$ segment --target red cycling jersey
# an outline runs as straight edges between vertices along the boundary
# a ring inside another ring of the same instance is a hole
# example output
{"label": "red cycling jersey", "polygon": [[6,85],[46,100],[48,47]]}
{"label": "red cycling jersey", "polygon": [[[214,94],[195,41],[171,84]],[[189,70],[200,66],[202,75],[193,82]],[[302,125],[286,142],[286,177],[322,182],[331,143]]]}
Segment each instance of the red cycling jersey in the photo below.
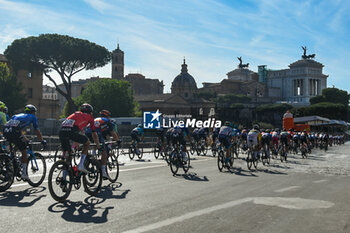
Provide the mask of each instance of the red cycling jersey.
{"label": "red cycling jersey", "polygon": [[71,125],[73,126],[77,126],[81,132],[84,128],[85,127],[89,124],[90,124],[91,130],[94,132],[96,129],[94,123],[94,119],[92,115],[87,113],[82,113],[84,112],[77,111],[69,116],[69,117],[66,118],[69,120],[71,120]]}

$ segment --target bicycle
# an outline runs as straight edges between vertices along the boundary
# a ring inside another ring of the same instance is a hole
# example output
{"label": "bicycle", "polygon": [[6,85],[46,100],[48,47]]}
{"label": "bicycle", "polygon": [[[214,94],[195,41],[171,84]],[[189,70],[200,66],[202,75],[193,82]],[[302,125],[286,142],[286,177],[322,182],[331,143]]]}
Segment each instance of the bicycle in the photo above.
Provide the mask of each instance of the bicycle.
{"label": "bicycle", "polygon": [[239,159],[238,154],[238,150],[239,146],[238,148],[238,143],[236,139],[233,139],[231,149],[231,153],[235,155],[237,159],[238,157]]}
{"label": "bicycle", "polygon": [[159,159],[157,158],[162,157],[164,160],[165,156],[165,149],[164,145],[160,142],[156,142],[158,143],[155,145],[153,152],[154,150],[154,155],[155,159]]}
{"label": "bicycle", "polygon": [[67,199],[71,192],[73,184],[75,189],[79,189],[81,186],[81,178],[83,181],[84,191],[88,193],[89,195],[94,196],[100,191],[102,184],[102,173],[99,162],[91,156],[87,156],[84,163],[85,167],[88,172],[87,174],[82,173],[77,170],[77,166],[72,164],[72,158],[73,154],[69,152],[69,156],[64,160],[59,160],[54,163],[51,168],[49,174],[48,181],[48,185],[49,191],[53,199],[59,202],[63,202]]}
{"label": "bicycle", "polygon": [[196,143],[192,140],[191,139],[190,146],[190,150],[189,150],[192,156],[195,152],[196,150]]}
{"label": "bicycle", "polygon": [[250,146],[248,148],[247,157],[246,162],[247,160],[247,166],[250,171],[251,169],[254,164],[255,169],[257,169],[258,163],[257,153],[259,153],[255,150],[257,149],[253,149],[253,143],[252,139],[250,142]]}
{"label": "bicycle", "polygon": [[132,140],[132,141],[129,148],[129,157],[132,161],[134,158],[136,154],[140,160],[141,159],[142,159],[143,154],[143,150],[142,146],[140,151],[137,147],[137,144],[135,140]]}
{"label": "bicycle", "polygon": [[284,142],[281,146],[281,147],[279,151],[280,158],[281,162],[286,161],[287,161],[287,157],[288,153],[287,150],[287,146]]}
{"label": "bicycle", "polygon": [[270,153],[268,145],[265,143],[262,148],[260,152],[262,155],[261,157],[262,163],[265,167],[266,164],[270,164]]}
{"label": "bicycle", "polygon": [[[190,157],[188,153],[183,151],[183,145],[178,146],[180,145],[177,142],[174,146],[174,148],[170,154],[169,157],[169,163],[171,171],[175,177],[176,173],[177,174],[179,168],[182,167],[185,173],[187,173],[189,169],[190,165]],[[185,155],[182,154],[185,153]]]}
{"label": "bicycle", "polygon": [[212,153],[213,157],[215,157],[218,151],[217,142],[213,141],[211,148]]}
{"label": "bicycle", "polygon": [[227,158],[226,159],[226,154],[224,150],[223,151],[223,146],[221,143],[218,148],[218,154],[217,165],[220,172],[222,172],[223,168],[226,167],[229,171],[232,167],[234,162],[234,156],[231,156],[231,150],[229,149],[230,156]]}
{"label": "bicycle", "polygon": [[303,158],[307,158],[307,149],[305,144],[303,143],[301,143],[300,148],[301,153],[302,157]]}
{"label": "bicycle", "polygon": [[[0,158],[0,192],[3,192],[10,188],[14,181],[15,177],[17,181],[21,181],[22,172],[21,165],[20,157],[16,155],[15,151],[10,144],[10,150],[8,151],[1,149]],[[27,168],[27,172],[29,179],[25,180],[33,187],[37,187],[42,184],[45,178],[46,174],[46,162],[44,157],[39,153],[32,151],[32,145],[42,144],[39,142],[28,142],[27,149],[28,163]],[[5,142],[5,140],[0,140],[0,142]]]}
{"label": "bicycle", "polygon": [[[116,156],[114,151],[113,148],[113,144],[117,142],[112,141],[110,142],[105,142],[106,147],[107,159],[106,171],[109,178],[109,180],[111,183],[115,183],[117,180],[119,176],[119,169],[118,156]],[[115,173],[115,175],[111,175],[114,173]]]}
{"label": "bicycle", "polygon": [[208,148],[206,144],[206,139],[202,138],[197,142],[196,150],[198,157],[202,152],[204,156],[207,154]]}

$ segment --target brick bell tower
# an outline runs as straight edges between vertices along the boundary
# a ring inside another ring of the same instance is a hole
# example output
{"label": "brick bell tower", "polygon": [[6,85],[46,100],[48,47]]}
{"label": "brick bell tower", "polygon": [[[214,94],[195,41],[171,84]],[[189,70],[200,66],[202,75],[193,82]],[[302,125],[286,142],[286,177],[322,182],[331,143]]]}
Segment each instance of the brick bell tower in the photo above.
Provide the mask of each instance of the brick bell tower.
{"label": "brick bell tower", "polygon": [[117,45],[117,49],[115,49],[112,53],[112,78],[115,79],[123,79],[124,77],[124,53],[119,47],[119,42]]}

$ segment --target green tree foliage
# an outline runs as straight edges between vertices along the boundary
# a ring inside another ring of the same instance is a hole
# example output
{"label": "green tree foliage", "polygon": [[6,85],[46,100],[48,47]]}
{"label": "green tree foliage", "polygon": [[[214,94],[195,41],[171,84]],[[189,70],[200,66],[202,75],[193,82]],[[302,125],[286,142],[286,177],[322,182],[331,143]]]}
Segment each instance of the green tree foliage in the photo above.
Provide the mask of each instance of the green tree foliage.
{"label": "green tree foliage", "polygon": [[316,115],[324,117],[331,119],[341,119],[346,120],[346,116],[348,107],[347,107],[342,104],[338,103],[323,102],[321,103],[314,104],[312,105],[307,107],[303,107],[298,109],[297,110],[300,116],[307,116]]}
{"label": "green tree foliage", "polygon": [[1,63],[0,61],[0,100],[4,102],[8,108],[9,112],[9,115],[13,115],[16,111],[17,110],[24,107],[26,102],[26,95],[21,92],[23,88],[22,87],[21,83],[17,82],[16,76],[12,74],[6,63]]}
{"label": "green tree foliage", "polygon": [[251,98],[245,95],[237,94],[239,95],[233,94],[226,94],[228,95],[218,96],[216,99],[216,100],[218,103],[229,104],[229,105],[233,103],[249,103],[251,102]]}
{"label": "green tree foliage", "polygon": [[[15,69],[25,68],[23,69],[38,69],[42,70],[44,74],[55,86],[57,91],[66,98],[69,106],[68,108],[70,113],[74,111],[76,107],[72,98],[71,87],[72,76],[85,69],[90,70],[106,65],[110,61],[111,55],[109,51],[105,48],[89,41],[64,35],[54,34],[43,34],[36,37],[33,36],[15,40],[4,52],[6,57],[10,62],[12,67]],[[51,70],[58,73],[65,87],[64,89],[59,88],[56,82],[50,74]]]}
{"label": "green tree foliage", "polygon": [[347,91],[341,90],[337,88],[326,88],[322,90],[322,95],[314,97],[310,99],[311,106],[303,108],[297,110],[298,113],[303,116],[310,115],[317,115],[333,119],[339,119],[348,120],[349,113],[348,109],[350,96]]}
{"label": "green tree foliage", "polygon": [[258,107],[257,107],[256,111],[261,113],[266,112],[272,112],[283,113],[293,108],[293,106],[288,104],[265,104]]}
{"label": "green tree foliage", "polygon": [[342,104],[346,106],[348,106],[349,102],[349,96],[347,91],[341,90],[337,88],[326,88],[322,90],[322,94],[321,96],[317,96],[310,99],[310,103],[313,104],[311,105],[323,102],[337,103]]}
{"label": "green tree foliage", "polygon": [[119,80],[107,79],[101,79],[94,82],[89,83],[82,93],[79,97],[75,99],[75,104],[80,105],[86,102],[92,105],[94,109],[94,114],[96,117],[101,110],[106,109],[110,111],[113,117],[122,117],[133,116],[138,113],[135,104],[133,97],[132,91],[128,82]]}
{"label": "green tree foliage", "polygon": [[214,101],[217,96],[217,94],[216,93],[208,92],[199,92],[201,93],[197,93],[196,96],[197,97],[202,98],[208,100]]}

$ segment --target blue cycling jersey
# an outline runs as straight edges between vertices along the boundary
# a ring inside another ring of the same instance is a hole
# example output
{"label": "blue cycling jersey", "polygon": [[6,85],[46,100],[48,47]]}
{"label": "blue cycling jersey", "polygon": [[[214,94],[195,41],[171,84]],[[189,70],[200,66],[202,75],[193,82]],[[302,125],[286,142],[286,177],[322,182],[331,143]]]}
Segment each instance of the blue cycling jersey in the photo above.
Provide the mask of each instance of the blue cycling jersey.
{"label": "blue cycling jersey", "polygon": [[140,136],[143,136],[144,135],[144,131],[143,128],[139,127],[135,127],[132,131],[132,133],[136,133]]}
{"label": "blue cycling jersey", "polygon": [[6,124],[5,126],[18,128],[22,130],[23,129],[31,124],[33,124],[33,126],[35,130],[39,129],[37,119],[35,115],[27,113],[22,113],[12,116],[12,117]]}

